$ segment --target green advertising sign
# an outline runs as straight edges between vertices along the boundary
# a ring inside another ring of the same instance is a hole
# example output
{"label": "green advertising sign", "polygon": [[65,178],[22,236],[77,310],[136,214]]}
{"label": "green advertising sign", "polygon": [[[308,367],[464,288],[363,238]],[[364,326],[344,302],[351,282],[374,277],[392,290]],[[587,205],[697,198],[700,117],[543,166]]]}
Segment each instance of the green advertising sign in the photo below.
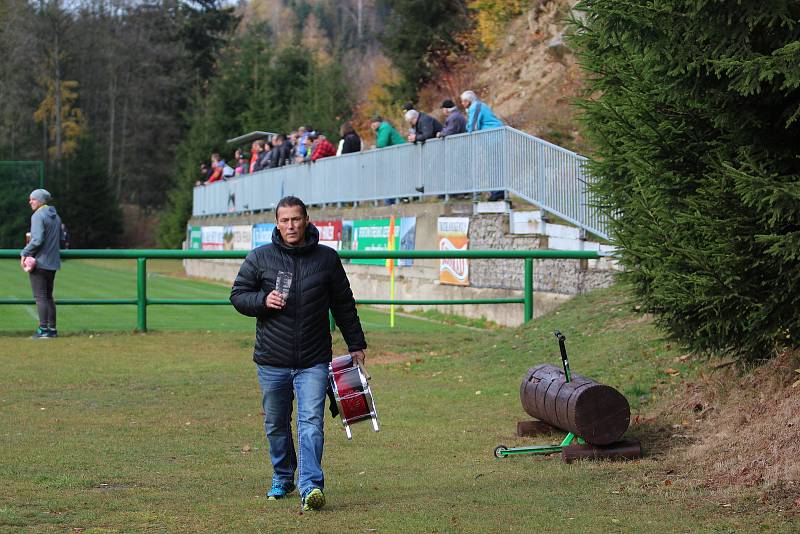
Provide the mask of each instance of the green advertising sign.
{"label": "green advertising sign", "polygon": [[[376,219],[372,220],[353,220],[352,245],[352,250],[378,250],[383,251],[388,250],[388,242],[390,219]],[[385,265],[386,259],[352,259],[351,264],[358,264]],[[394,240],[395,250],[400,250],[400,225],[398,219],[395,223]]]}
{"label": "green advertising sign", "polygon": [[201,227],[197,226],[190,226],[188,229],[188,250],[202,250],[202,231]]}

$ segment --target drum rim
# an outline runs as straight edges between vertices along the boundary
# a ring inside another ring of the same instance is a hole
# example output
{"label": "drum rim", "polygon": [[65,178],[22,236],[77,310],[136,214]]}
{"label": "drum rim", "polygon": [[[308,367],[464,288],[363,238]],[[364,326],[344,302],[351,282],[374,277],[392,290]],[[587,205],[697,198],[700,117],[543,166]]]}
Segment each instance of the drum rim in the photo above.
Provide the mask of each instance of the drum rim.
{"label": "drum rim", "polygon": [[344,372],[353,368],[357,369],[358,375],[362,385],[362,391],[360,392],[364,397],[367,409],[369,410],[367,417],[352,422],[354,423],[371,419],[374,423],[374,428],[379,429],[380,425],[372,391],[368,383],[364,369],[360,364],[334,372],[331,361],[329,364],[329,371],[328,378],[332,388],[342,424],[346,430],[350,424],[344,415],[344,410],[341,403],[341,396],[335,378],[335,374]]}

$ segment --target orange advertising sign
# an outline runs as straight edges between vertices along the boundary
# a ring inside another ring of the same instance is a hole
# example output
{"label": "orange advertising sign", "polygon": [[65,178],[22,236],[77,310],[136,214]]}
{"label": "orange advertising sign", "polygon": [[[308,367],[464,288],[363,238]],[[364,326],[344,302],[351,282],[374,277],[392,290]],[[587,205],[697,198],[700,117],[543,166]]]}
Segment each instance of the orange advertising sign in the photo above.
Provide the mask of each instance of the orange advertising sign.
{"label": "orange advertising sign", "polygon": [[[468,250],[468,241],[469,217],[439,217],[437,222],[439,250]],[[444,284],[469,286],[469,260],[465,258],[440,259],[440,283]]]}

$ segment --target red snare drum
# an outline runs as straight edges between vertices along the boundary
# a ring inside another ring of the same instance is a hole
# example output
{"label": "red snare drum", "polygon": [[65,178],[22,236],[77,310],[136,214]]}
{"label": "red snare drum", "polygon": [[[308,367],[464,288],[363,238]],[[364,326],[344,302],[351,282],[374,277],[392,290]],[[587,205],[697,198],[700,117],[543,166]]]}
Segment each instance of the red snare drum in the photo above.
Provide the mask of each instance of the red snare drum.
{"label": "red snare drum", "polygon": [[350,425],[361,421],[371,420],[375,432],[379,431],[379,422],[371,390],[365,373],[362,367],[358,365],[353,366],[353,361],[350,355],[335,357],[329,365],[329,379],[345,431],[348,439],[352,439]]}

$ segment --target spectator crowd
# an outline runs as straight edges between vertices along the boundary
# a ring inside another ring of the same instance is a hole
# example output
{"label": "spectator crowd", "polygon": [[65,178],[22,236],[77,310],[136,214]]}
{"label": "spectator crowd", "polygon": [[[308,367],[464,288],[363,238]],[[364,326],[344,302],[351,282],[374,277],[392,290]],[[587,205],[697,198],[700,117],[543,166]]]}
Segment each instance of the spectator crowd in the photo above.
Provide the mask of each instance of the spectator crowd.
{"label": "spectator crowd", "polygon": [[[338,148],[334,146],[324,133],[315,130],[310,126],[302,126],[287,135],[282,133],[276,134],[267,139],[252,140],[249,153],[237,148],[230,164],[217,153],[211,154],[209,163],[201,163],[197,185],[204,185],[246,174],[291,164],[312,163],[324,158],[363,151],[363,142],[349,120],[340,126]],[[460,98],[466,116],[452,100],[446,99],[441,104],[444,120],[444,125],[433,115],[417,110],[412,103],[403,105],[404,118],[408,125],[408,134],[404,137],[389,121],[378,115],[371,117],[370,124],[376,138],[374,148],[379,149],[406,143],[422,143],[431,139],[501,127],[503,123],[492,111],[490,107],[481,101],[473,91],[465,91]],[[503,191],[493,191],[490,200],[502,199]]]}

